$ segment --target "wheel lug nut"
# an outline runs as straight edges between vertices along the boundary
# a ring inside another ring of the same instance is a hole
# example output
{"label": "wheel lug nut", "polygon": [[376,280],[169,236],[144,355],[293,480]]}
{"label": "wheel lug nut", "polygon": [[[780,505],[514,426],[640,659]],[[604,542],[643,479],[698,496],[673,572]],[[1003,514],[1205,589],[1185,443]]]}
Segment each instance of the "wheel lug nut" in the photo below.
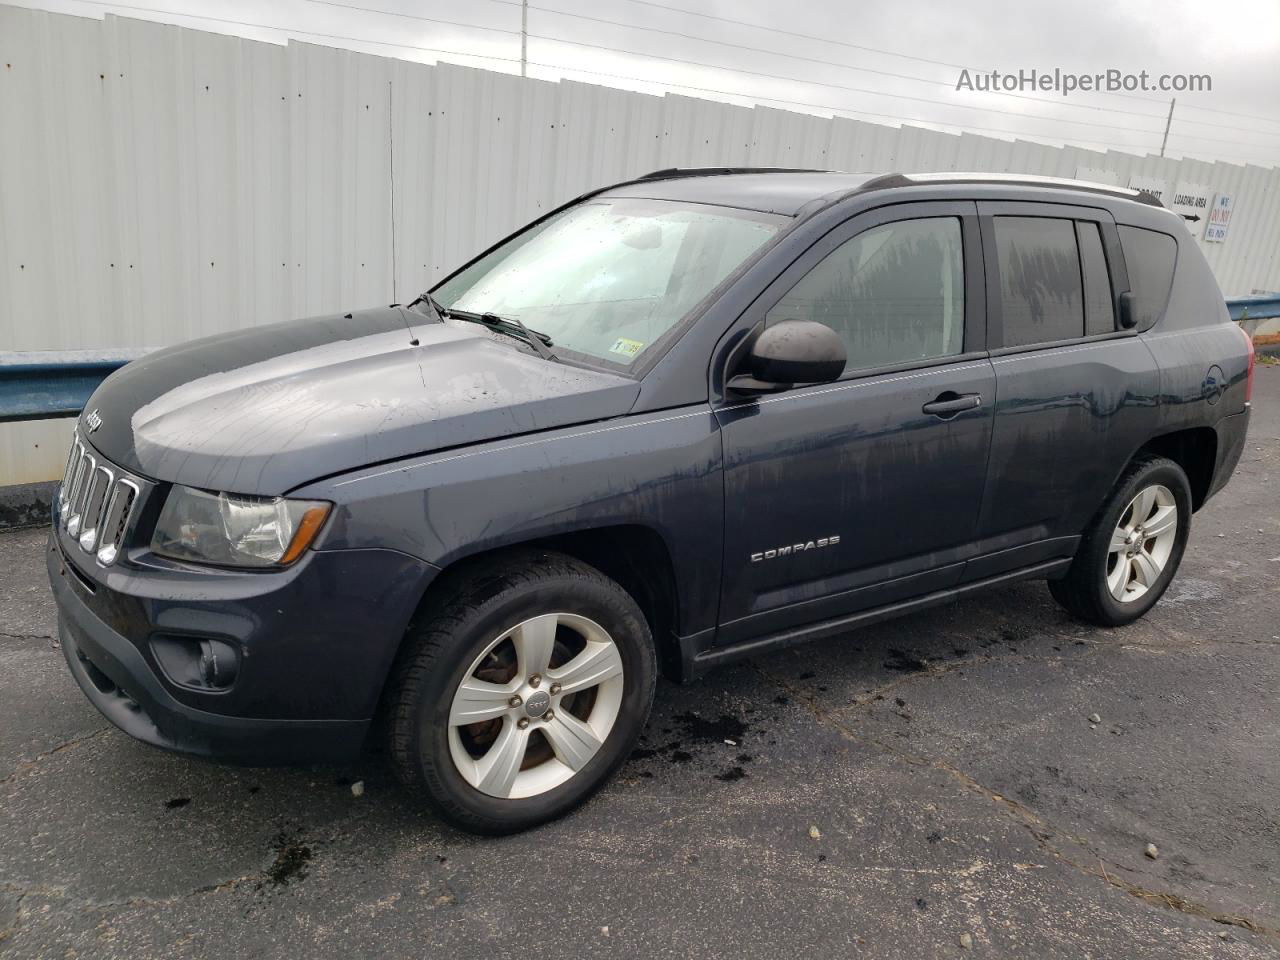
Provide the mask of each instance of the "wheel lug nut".
{"label": "wheel lug nut", "polygon": [[522,698],[518,695],[513,695],[508,702],[510,707],[519,707],[522,703]]}
{"label": "wheel lug nut", "polygon": [[540,685],[541,681],[541,677],[535,674],[531,676],[528,680],[528,685],[535,688]]}
{"label": "wheel lug nut", "polygon": [[528,718],[521,718],[517,721],[517,725],[519,729],[525,729],[529,726],[530,722]]}
{"label": "wheel lug nut", "polygon": [[562,686],[558,683],[553,683],[549,689],[550,695],[555,695],[559,694]]}
{"label": "wheel lug nut", "polygon": [[553,720],[555,715],[553,710],[548,710],[543,716],[543,720],[546,722]]}

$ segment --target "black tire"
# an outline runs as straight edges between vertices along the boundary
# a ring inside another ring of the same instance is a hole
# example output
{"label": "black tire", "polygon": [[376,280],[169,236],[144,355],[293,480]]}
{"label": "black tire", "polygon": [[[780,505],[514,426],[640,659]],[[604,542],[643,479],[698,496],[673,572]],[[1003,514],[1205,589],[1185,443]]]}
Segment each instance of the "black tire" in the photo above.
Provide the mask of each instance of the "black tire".
{"label": "black tire", "polygon": [[[1190,486],[1185,473],[1177,463],[1163,457],[1143,456],[1136,459],[1123,474],[1085,532],[1072,563],[1063,579],[1049,581],[1050,594],[1072,615],[1087,622],[1108,627],[1124,625],[1141,617],[1158,601],[1175,575],[1185,550],[1191,527],[1192,503]],[[1111,536],[1130,504],[1140,491],[1155,484],[1163,485],[1172,493],[1177,509],[1177,528],[1172,550],[1158,578],[1140,597],[1123,603],[1115,599],[1106,585]]]}
{"label": "black tire", "polygon": [[[646,722],[652,704],[657,674],[656,653],[648,624],[632,596],[597,570],[568,556],[547,551],[521,551],[452,584],[445,599],[411,625],[390,686],[389,717],[390,755],[396,775],[407,787],[423,796],[448,823],[467,831],[491,835],[516,833],[562,816],[579,805],[605,783],[630,754]],[[493,640],[517,624],[547,612],[566,612],[586,617],[603,627],[615,642],[623,664],[623,691],[618,716],[598,752],[567,781],[537,796],[509,800],[487,795],[467,782],[454,763],[449,748],[448,722],[453,696],[469,667]]]}

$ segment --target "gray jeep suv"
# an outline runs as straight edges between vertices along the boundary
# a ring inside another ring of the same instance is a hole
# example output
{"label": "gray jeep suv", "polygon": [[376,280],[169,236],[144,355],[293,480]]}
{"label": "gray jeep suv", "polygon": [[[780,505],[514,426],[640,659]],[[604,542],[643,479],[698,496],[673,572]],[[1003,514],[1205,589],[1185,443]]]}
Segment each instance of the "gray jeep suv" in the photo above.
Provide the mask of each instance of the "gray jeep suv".
{"label": "gray jeep suv", "polygon": [[577,806],[625,760],[647,719],[658,671],[687,680],[717,664],[951,600],[992,584],[1038,577],[1073,615],[1115,626],[1144,615],[1176,575],[1195,511],[1226,483],[1241,453],[1249,413],[1252,345],[1231,322],[1207,263],[1180,220],[1143,193],[1097,185],[998,175],[858,175],[803,170],[665,170],[580,197],[495,245],[411,303],[244,330],[165,349],[126,366],[101,384],[82,416],[55,509],[47,557],[67,663],[88,698],[122,730],[159,747],[253,762],[344,761],[381,736],[399,776],[457,826],[490,834],[525,829]]}

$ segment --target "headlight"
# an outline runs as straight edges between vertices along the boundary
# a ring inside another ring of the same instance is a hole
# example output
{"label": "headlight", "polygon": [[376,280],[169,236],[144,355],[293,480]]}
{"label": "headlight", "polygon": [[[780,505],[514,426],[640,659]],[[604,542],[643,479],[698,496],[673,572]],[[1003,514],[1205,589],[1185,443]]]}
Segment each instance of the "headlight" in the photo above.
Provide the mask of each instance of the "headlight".
{"label": "headlight", "polygon": [[155,553],[178,559],[231,566],[270,567],[291,564],[308,547],[323,524],[331,505],[327,502],[213,493],[176,485],[170,491],[158,520],[151,546]]}

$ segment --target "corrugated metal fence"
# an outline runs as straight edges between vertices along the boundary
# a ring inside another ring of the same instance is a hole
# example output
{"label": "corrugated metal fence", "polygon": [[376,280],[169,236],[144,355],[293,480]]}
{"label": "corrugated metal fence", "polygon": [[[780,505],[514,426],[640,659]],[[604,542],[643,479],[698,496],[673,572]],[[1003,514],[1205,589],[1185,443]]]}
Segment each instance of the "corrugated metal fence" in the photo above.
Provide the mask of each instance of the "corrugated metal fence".
{"label": "corrugated metal fence", "polygon": [[[865,171],[996,170],[1072,177],[1081,168],[1111,171],[1120,184],[1134,174],[1197,182],[1234,195],[1234,215],[1227,241],[1205,249],[1227,294],[1280,288],[1280,170],[1089,151],[731,105],[671,95],[660,97],[567,81],[554,83],[450,65],[431,66],[293,42],[282,46],[125,18],[87,19],[0,6],[0,350],[103,349],[162,345],[259,323],[410,297],[476,250],[534,216],[591,187],[662,167],[723,164],[803,166]],[[0,484],[49,479],[60,474],[70,423],[39,422],[0,426]]]}

